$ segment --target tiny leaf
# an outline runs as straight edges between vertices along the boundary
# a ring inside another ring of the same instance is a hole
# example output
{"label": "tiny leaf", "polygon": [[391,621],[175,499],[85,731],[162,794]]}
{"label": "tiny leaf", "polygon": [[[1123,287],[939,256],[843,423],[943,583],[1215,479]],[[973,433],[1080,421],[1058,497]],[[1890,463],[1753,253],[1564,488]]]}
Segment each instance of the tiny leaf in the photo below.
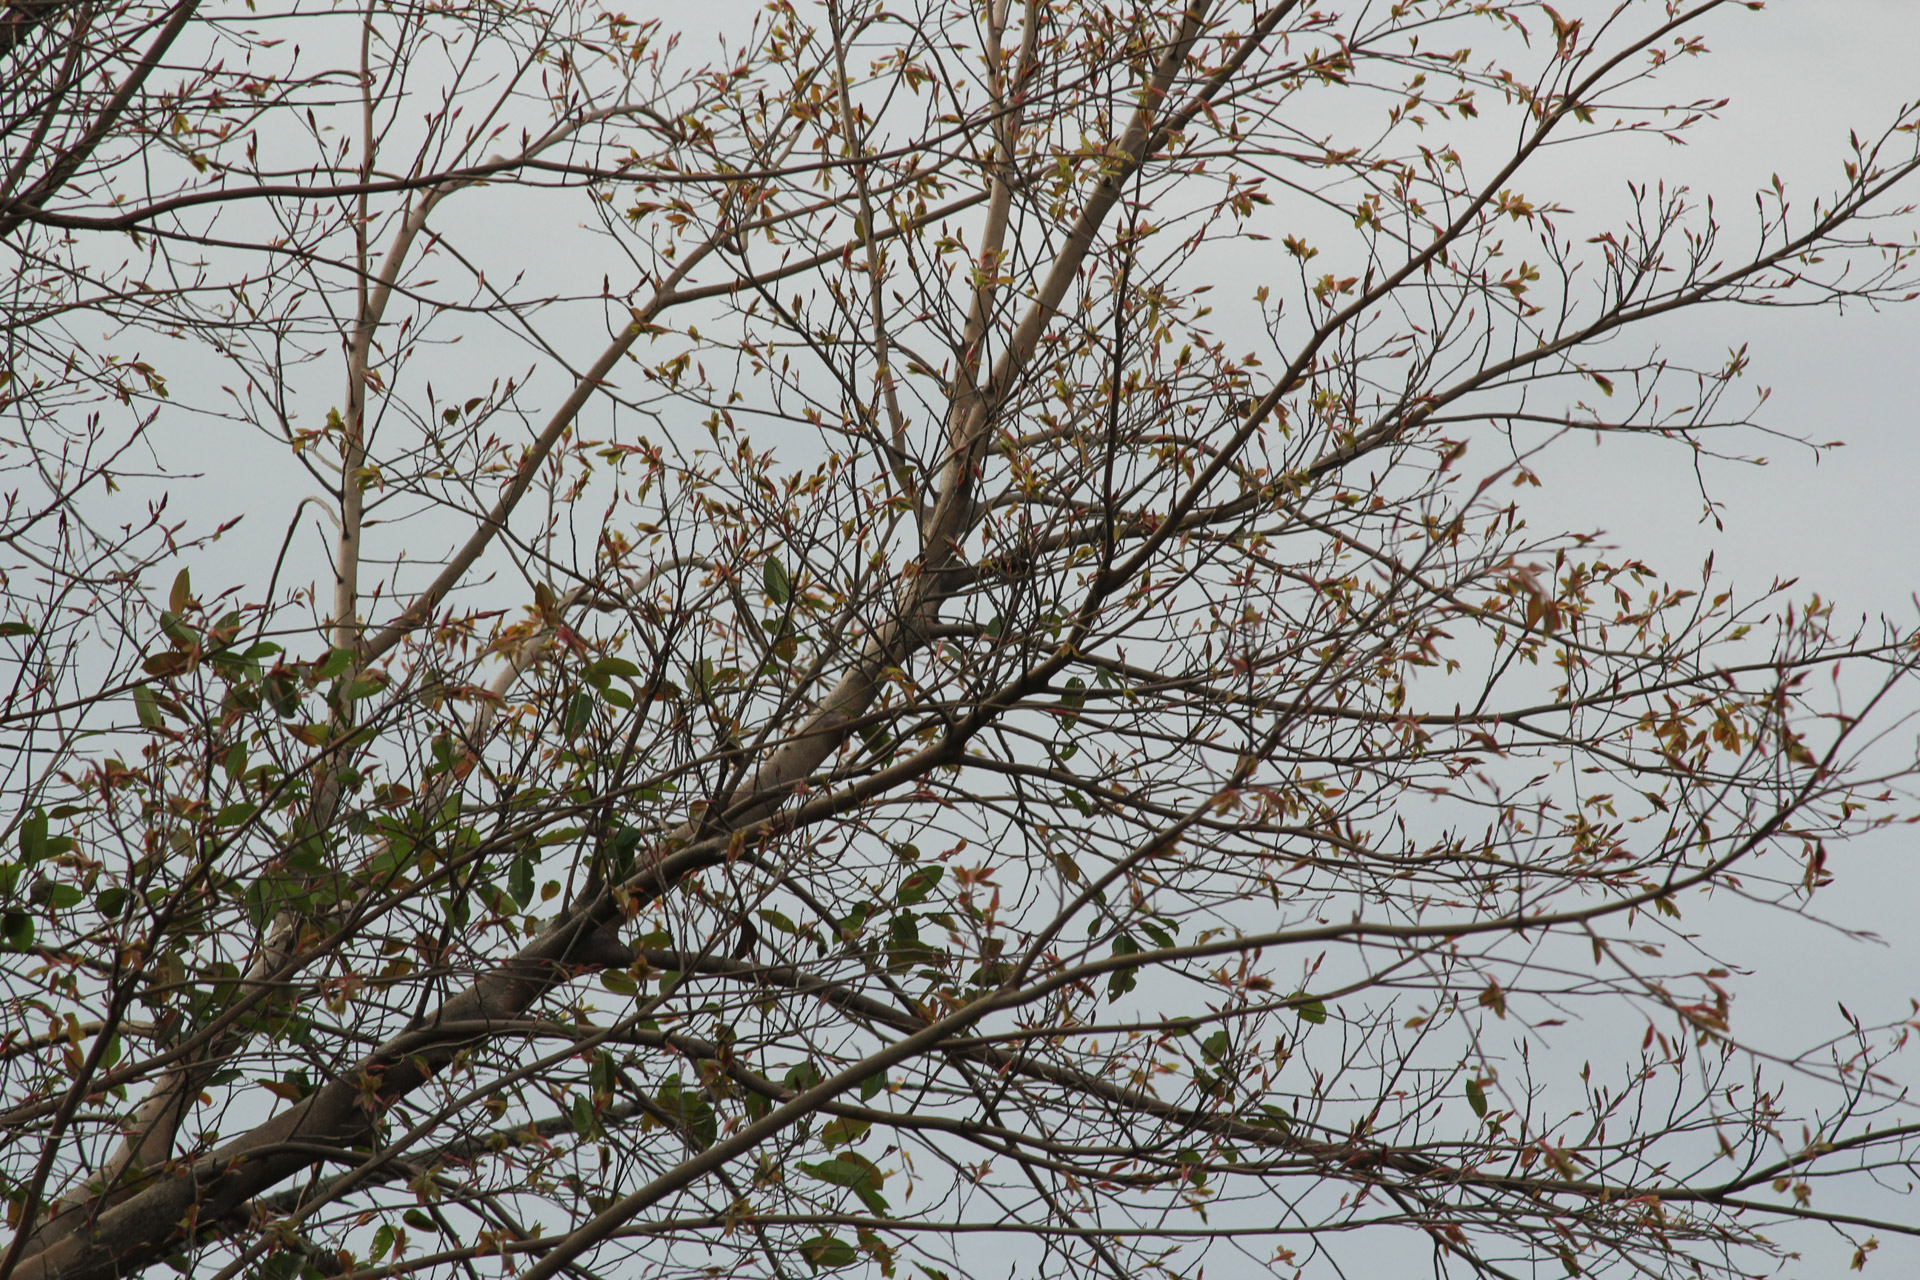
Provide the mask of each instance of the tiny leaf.
{"label": "tiny leaf", "polygon": [[786,605],[792,596],[790,579],[784,566],[777,556],[770,555],[763,566],[763,583],[768,597],[775,605]]}
{"label": "tiny leaf", "polygon": [[927,865],[916,870],[903,882],[896,899],[899,905],[910,906],[923,902],[938,885],[944,876],[944,868],[937,865]]}
{"label": "tiny leaf", "polygon": [[514,861],[509,871],[508,886],[510,892],[518,904],[524,908],[533,900],[534,890],[534,865],[530,856],[522,855]]}
{"label": "tiny leaf", "polygon": [[140,724],[148,728],[159,728],[163,726],[164,718],[159,705],[152,692],[145,685],[134,688],[133,693],[137,716]]}
{"label": "tiny leaf", "polygon": [[578,736],[590,723],[595,703],[593,695],[582,692],[574,696],[569,705],[564,718],[564,731],[568,737]]}

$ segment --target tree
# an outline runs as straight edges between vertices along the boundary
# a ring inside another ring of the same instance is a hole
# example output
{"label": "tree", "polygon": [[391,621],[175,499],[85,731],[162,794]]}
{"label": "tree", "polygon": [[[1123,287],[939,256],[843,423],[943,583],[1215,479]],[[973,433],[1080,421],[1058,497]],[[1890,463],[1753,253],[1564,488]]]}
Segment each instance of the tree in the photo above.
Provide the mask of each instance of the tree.
{"label": "tree", "polygon": [[[1661,79],[1739,5],[1394,4],[784,3],[714,14],[721,45],[571,0],[540,5],[15,5],[0,30],[7,85],[6,645],[4,1162],[14,1278],[90,1280],[152,1269],[243,1275],[929,1275],[1327,1274],[1340,1257],[1427,1259],[1436,1275],[1745,1274],[1787,1255],[1805,1225],[1840,1231],[1860,1265],[1882,1234],[1920,1232],[1842,1190],[1911,1173],[1920,1118],[1881,1066],[1906,1029],[1875,1025],[1782,1064],[1736,1035],[1715,903],[1730,895],[1808,913],[1842,841],[1901,818],[1915,762],[1886,745],[1913,692],[1914,627],[1844,628],[1821,597],[1668,578],[1628,547],[1549,523],[1536,457],[1626,432],[1669,440],[1678,466],[1739,445],[1744,352],[1696,368],[1652,350],[1648,322],[1707,304],[1900,299],[1912,284],[1913,237],[1896,197],[1920,164],[1912,113],[1850,148],[1841,185],[1807,206],[1767,187],[1749,226],[1675,187],[1635,186],[1625,217],[1584,214],[1533,184],[1548,147],[1683,137],[1725,103],[1662,104]],[[1553,1047],[1565,1022],[1597,1046],[1583,1071]]]}

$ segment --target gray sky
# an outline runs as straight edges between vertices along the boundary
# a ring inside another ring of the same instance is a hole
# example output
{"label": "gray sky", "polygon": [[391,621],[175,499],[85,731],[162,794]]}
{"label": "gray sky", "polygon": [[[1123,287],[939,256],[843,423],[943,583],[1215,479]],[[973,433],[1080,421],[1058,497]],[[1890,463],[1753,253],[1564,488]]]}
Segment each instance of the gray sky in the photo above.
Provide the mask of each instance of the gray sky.
{"label": "gray sky", "polygon": [[[1782,432],[1846,444],[1820,456],[1782,441],[1747,440],[1744,449],[1769,455],[1767,468],[1713,463],[1704,471],[1710,494],[1722,504],[1723,532],[1703,523],[1697,482],[1676,447],[1611,440],[1599,451],[1564,446],[1541,468],[1565,528],[1604,528],[1618,546],[1684,581],[1710,550],[1737,590],[1754,594],[1775,577],[1797,577],[1853,614],[1887,612],[1911,620],[1920,579],[1920,442],[1914,405],[1920,392],[1920,304],[1877,314],[1865,308],[1768,312],[1726,308],[1695,314],[1656,336],[1677,354],[1707,357],[1745,341],[1754,358],[1749,387],[1773,389],[1761,419]],[[1579,166],[1529,180],[1528,193],[1598,213],[1622,205],[1626,181],[1660,179],[1712,192],[1735,226],[1752,210],[1752,192],[1777,172],[1803,206],[1839,181],[1839,155],[1850,127],[1875,131],[1920,90],[1920,0],[1785,0],[1760,13],[1727,13],[1708,30],[1714,56],[1681,68],[1666,93],[1732,98],[1721,120],[1703,125],[1686,149],[1642,139],[1598,151],[1581,147]],[[1920,988],[1920,933],[1907,925],[1920,891],[1912,837],[1899,831],[1837,853],[1838,882],[1820,901],[1826,915],[1883,936],[1884,947],[1848,941],[1834,931],[1727,904],[1688,921],[1732,931],[1730,951],[1755,968],[1736,1007],[1736,1027],[1785,1048],[1841,1029],[1836,992],[1866,1021],[1901,1017]],[[260,442],[235,440],[203,482],[214,494],[285,484],[290,495],[305,492],[282,455]],[[266,514],[224,550],[237,574],[278,543],[285,515]],[[1869,1273],[1920,1275],[1920,1246],[1886,1242]],[[562,243],[540,242],[537,269],[601,270]],[[482,341],[468,339],[473,380],[525,367],[524,348],[496,367]],[[506,261],[527,250],[526,228],[505,214],[493,249]],[[1803,1276],[1841,1275],[1845,1261],[1837,1249],[1809,1256]],[[1569,13],[1598,13],[1611,6],[1566,0]],[[1920,1205],[1909,1200],[1884,1211],[1920,1219]],[[443,400],[470,394],[471,388],[442,387]],[[728,8],[705,6],[699,16],[716,21]],[[690,33],[687,42],[696,61],[703,37]],[[1742,930],[1768,930],[1757,946]],[[660,5],[669,24],[683,16]]]}
{"label": "gray sky", "polygon": [[[1849,615],[1885,612],[1912,620],[1920,572],[1920,303],[1878,313],[1862,308],[1762,312],[1728,307],[1695,315],[1662,338],[1681,351],[1715,352],[1742,341],[1751,345],[1752,384],[1772,388],[1761,420],[1791,434],[1846,443],[1815,460],[1806,450],[1777,443],[1756,446],[1771,458],[1765,469],[1723,464],[1707,469],[1710,491],[1723,506],[1724,533],[1701,523],[1698,490],[1677,457],[1654,449],[1597,449],[1576,478],[1569,449],[1544,469],[1571,521],[1605,527],[1625,546],[1679,575],[1711,550],[1736,587],[1757,591],[1774,576],[1802,578],[1797,598],[1816,588]],[[1642,145],[1617,173],[1586,174],[1568,189],[1604,202],[1626,177],[1655,174],[1717,193],[1731,219],[1753,209],[1750,192],[1777,171],[1803,205],[1834,184],[1849,128],[1876,129],[1920,92],[1920,3],[1902,0],[1788,0],[1717,22],[1707,41],[1714,54],[1682,72],[1700,93],[1732,98],[1720,121],[1704,126],[1690,147],[1652,154]],[[1816,900],[1821,913],[1850,927],[1878,932],[1885,945],[1855,942],[1832,930],[1731,904],[1687,923],[1726,940],[1728,950],[1755,971],[1739,988],[1735,1028],[1782,1049],[1845,1030],[1837,1000],[1864,1019],[1913,1017],[1910,998],[1920,994],[1920,932],[1912,924],[1920,886],[1914,834],[1908,827],[1836,852],[1837,882]],[[1867,1274],[1920,1276],[1920,1247],[1911,1241],[1884,1241]],[[1835,1248],[1814,1252],[1785,1274],[1812,1278],[1845,1274],[1845,1257]],[[1894,1217],[1920,1218],[1920,1205],[1911,1196],[1879,1206]],[[1903,1078],[1920,1079],[1910,1060]]]}
{"label": "gray sky", "polygon": [[[1742,341],[1750,345],[1753,369],[1740,396],[1771,388],[1761,421],[1788,434],[1845,444],[1820,455],[1783,441],[1748,436],[1729,445],[1770,458],[1768,467],[1710,462],[1702,472],[1726,527],[1703,523],[1699,486],[1682,450],[1671,444],[1612,438],[1598,450],[1567,441],[1542,466],[1554,519],[1570,529],[1604,529],[1612,542],[1680,581],[1689,580],[1710,550],[1736,592],[1754,595],[1776,577],[1801,579],[1795,598],[1817,589],[1847,613],[1913,616],[1920,579],[1920,445],[1914,406],[1920,387],[1920,305],[1878,313],[1865,308],[1773,311],[1720,307],[1623,340],[1622,359],[1651,337],[1676,356],[1713,361]],[[1729,97],[1721,119],[1700,126],[1684,149],[1643,137],[1570,150],[1523,180],[1530,198],[1557,200],[1587,217],[1624,209],[1626,182],[1664,181],[1713,195],[1724,220],[1738,231],[1750,226],[1754,191],[1778,173],[1801,210],[1841,181],[1840,162],[1849,128],[1878,132],[1906,100],[1920,97],[1920,0],[1787,0],[1756,14],[1740,10],[1718,15],[1707,31],[1711,57],[1684,63],[1658,85],[1668,98]],[[1837,996],[1868,1022],[1907,1015],[1909,995],[1920,993],[1920,934],[1907,926],[1920,886],[1910,835],[1899,831],[1836,853],[1837,882],[1819,901],[1823,915],[1882,936],[1884,946],[1850,940],[1835,931],[1726,900],[1687,919],[1755,972],[1737,985],[1736,1030],[1783,1051],[1843,1030]],[[581,241],[580,256],[543,230],[536,271],[567,267],[597,275],[597,244]],[[1920,1275],[1920,1245],[1886,1241],[1871,1267],[1882,1275]],[[1810,1253],[1802,1276],[1840,1275],[1845,1255],[1835,1240]],[[498,223],[503,263],[525,250],[527,229],[509,214]],[[1910,1200],[1879,1206],[1893,1217],[1920,1218],[1920,1205]],[[1591,17],[1611,6],[1569,1],[1562,9]],[[695,62],[709,37],[689,29],[685,46]],[[729,8],[706,6],[691,21],[722,21]],[[1567,1056],[1580,1052],[1578,1034],[1562,1033]]]}

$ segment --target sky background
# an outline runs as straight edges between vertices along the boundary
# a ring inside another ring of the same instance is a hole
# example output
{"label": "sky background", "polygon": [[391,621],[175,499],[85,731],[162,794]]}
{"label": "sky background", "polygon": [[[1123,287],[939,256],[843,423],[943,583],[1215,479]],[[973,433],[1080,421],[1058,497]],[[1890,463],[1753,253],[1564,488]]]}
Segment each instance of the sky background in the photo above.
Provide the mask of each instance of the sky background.
{"label": "sky background", "polygon": [[[1745,341],[1754,362],[1748,386],[1771,389],[1760,421],[1789,434],[1846,443],[1819,455],[1776,441],[1749,443],[1770,465],[1709,464],[1704,471],[1725,530],[1702,523],[1699,489],[1670,447],[1613,440],[1598,450],[1560,449],[1541,470],[1570,527],[1593,526],[1679,577],[1711,551],[1718,567],[1742,593],[1763,590],[1773,577],[1792,578],[1838,602],[1840,615],[1915,616],[1920,567],[1920,303],[1878,312],[1865,308],[1763,311],[1729,306],[1697,312],[1658,335],[1674,352],[1709,356]],[[1758,13],[1728,13],[1707,28],[1711,56],[1682,67],[1674,82],[1732,102],[1684,148],[1619,147],[1618,170],[1568,174],[1566,203],[1615,201],[1627,180],[1654,177],[1715,193],[1731,221],[1753,209],[1751,192],[1777,171],[1801,206],[1834,185],[1849,128],[1879,131],[1903,103],[1920,97],[1920,4],[1909,0],[1786,0]],[[1752,973],[1736,987],[1735,1029],[1780,1049],[1844,1030],[1838,1000],[1864,1019],[1914,1017],[1911,999],[1920,994],[1920,865],[1913,831],[1891,830],[1837,853],[1837,881],[1816,900],[1820,915],[1882,939],[1865,943],[1813,922],[1723,902],[1717,914],[1690,914],[1687,923],[1722,939]],[[1920,1276],[1920,1243],[1886,1240],[1866,1270],[1885,1276]],[[1809,1279],[1846,1274],[1843,1255],[1824,1248],[1784,1272]],[[1882,1205],[1892,1217],[1920,1220],[1920,1205],[1911,1194]],[[1913,725],[1891,749],[1913,749]],[[1910,1060],[1904,1078],[1920,1079]]]}
{"label": "sky background", "polygon": [[[1615,439],[1595,450],[1567,441],[1539,467],[1562,528],[1606,530],[1607,540],[1685,582],[1708,553],[1735,589],[1750,597],[1780,576],[1838,601],[1842,615],[1915,616],[1920,577],[1920,440],[1915,402],[1920,390],[1920,303],[1884,311],[1709,309],[1628,341],[1656,340],[1674,355],[1714,362],[1743,341],[1753,357],[1745,395],[1772,391],[1760,419],[1783,433],[1845,444],[1822,452],[1755,436],[1732,444],[1769,458],[1768,466],[1708,462],[1702,472],[1724,528],[1703,521],[1698,481],[1676,445]],[[1762,11],[1720,14],[1706,29],[1712,56],[1679,67],[1662,85],[1669,97],[1730,97],[1721,119],[1702,124],[1684,149],[1644,138],[1569,152],[1565,165],[1550,159],[1526,182],[1527,193],[1598,215],[1624,206],[1627,181],[1666,181],[1711,193],[1736,227],[1753,210],[1752,193],[1777,173],[1801,208],[1837,184],[1849,128],[1876,132],[1920,92],[1920,0],[1785,0]],[[1865,943],[1809,921],[1723,902],[1687,922],[1725,937],[1752,972],[1737,985],[1736,1029],[1783,1049],[1843,1030],[1837,997],[1867,1022],[1905,1016],[1920,987],[1920,868],[1911,831],[1901,829],[1835,852],[1836,883],[1818,900],[1822,915],[1882,939]],[[254,566],[273,551],[304,482],[279,449],[249,436],[233,440],[196,485],[212,510],[259,509],[261,486],[285,487],[287,513],[268,514],[220,551],[237,581],[259,582]],[[535,243],[541,269],[602,270],[561,239],[530,241],[530,228],[506,212],[488,235],[494,256],[509,261]],[[745,5],[634,6],[682,28],[691,61]],[[1920,1275],[1920,1245],[1885,1241],[1868,1274]],[[469,340],[476,380],[525,367],[524,347],[495,364],[483,341]],[[1845,1255],[1832,1248],[1786,1274],[1814,1278],[1844,1274]],[[1909,1197],[1881,1211],[1920,1221],[1920,1198]],[[1568,0],[1563,12],[1592,15],[1608,7]],[[443,400],[470,392],[443,388]]]}
{"label": "sky background", "polygon": [[[1664,442],[1611,438],[1597,449],[1570,440],[1550,452],[1541,469],[1552,505],[1534,509],[1570,529],[1604,529],[1618,545],[1686,583],[1709,552],[1738,594],[1758,594],[1776,577],[1802,579],[1796,598],[1816,589],[1853,615],[1886,613],[1912,620],[1920,581],[1920,450],[1914,401],[1920,390],[1920,305],[1879,312],[1863,307],[1783,310],[1719,307],[1627,336],[1621,357],[1652,338],[1671,354],[1715,364],[1739,342],[1749,344],[1754,369],[1737,397],[1772,391],[1759,420],[1787,434],[1845,444],[1818,454],[1783,441],[1747,436],[1728,446],[1769,458],[1766,467],[1708,462],[1702,472],[1725,529],[1703,522],[1699,485],[1681,449]],[[1625,209],[1627,182],[1663,181],[1711,194],[1729,226],[1750,227],[1752,193],[1778,173],[1801,211],[1838,184],[1849,129],[1878,133],[1920,89],[1920,0],[1788,0],[1760,12],[1724,11],[1705,28],[1712,56],[1681,64],[1657,86],[1669,100],[1728,97],[1721,119],[1702,124],[1683,148],[1641,136],[1549,156],[1522,181],[1529,196],[1570,205],[1584,218]],[[1726,900],[1688,920],[1754,968],[1741,987],[1736,1027],[1775,1049],[1790,1050],[1843,1029],[1837,995],[1866,1021],[1911,1016],[1909,998],[1920,993],[1920,931],[1910,924],[1920,903],[1920,871],[1910,833],[1901,830],[1839,854],[1837,883],[1818,901],[1821,914],[1884,940],[1865,944],[1829,928]],[[1882,1274],[1920,1275],[1920,1247],[1887,1242],[1874,1262]],[[1836,1250],[1810,1256],[1807,1277],[1839,1274],[1843,1255]],[[1570,3],[1562,11],[1592,19],[1611,5]],[[1920,1202],[1888,1207],[1895,1216],[1920,1219]],[[1569,1033],[1562,1039],[1571,1057],[1581,1037]]]}
{"label": "sky background", "polygon": [[[1778,310],[1725,307],[1698,312],[1660,337],[1679,352],[1712,353],[1745,341],[1754,360],[1749,385],[1771,389],[1761,422],[1791,434],[1845,444],[1817,455],[1782,442],[1751,442],[1770,465],[1707,464],[1705,473],[1725,530],[1701,523],[1699,490],[1669,450],[1610,442],[1584,459],[1570,449],[1547,461],[1543,476],[1567,506],[1569,528],[1588,523],[1617,533],[1619,542],[1678,571],[1712,551],[1719,569],[1744,591],[1762,590],[1772,576],[1793,577],[1839,603],[1842,615],[1887,614],[1912,619],[1920,567],[1920,304],[1875,311],[1864,307]],[[1749,192],[1777,171],[1803,203],[1832,185],[1849,128],[1874,129],[1920,93],[1920,4],[1904,0],[1790,0],[1759,13],[1735,13],[1709,30],[1710,57],[1683,69],[1682,78],[1732,100],[1719,121],[1705,125],[1690,146],[1624,160],[1620,173],[1591,175],[1568,188],[1605,201],[1625,178],[1649,172],[1719,194],[1730,211],[1752,208]],[[1850,852],[1829,902],[1835,915],[1882,932],[1889,949],[1865,954],[1813,929],[1773,952],[1774,961],[1750,990],[1809,995],[1863,961],[1885,977],[1890,1002],[1920,990],[1920,932],[1910,921],[1920,898],[1920,872],[1910,834],[1900,833]]]}

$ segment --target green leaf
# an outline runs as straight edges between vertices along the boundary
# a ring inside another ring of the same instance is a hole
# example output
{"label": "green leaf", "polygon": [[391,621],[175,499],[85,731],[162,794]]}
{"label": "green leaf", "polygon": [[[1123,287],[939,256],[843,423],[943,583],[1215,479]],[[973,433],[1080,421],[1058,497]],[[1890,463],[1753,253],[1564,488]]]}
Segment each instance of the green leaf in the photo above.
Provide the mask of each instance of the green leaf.
{"label": "green leaf", "polygon": [[599,976],[600,985],[607,990],[616,994],[632,997],[638,995],[638,987],[635,979],[625,972],[617,969],[602,970]]}
{"label": "green leaf", "polygon": [[391,1249],[395,1241],[395,1232],[391,1225],[383,1224],[376,1232],[370,1249],[370,1260],[376,1262],[383,1258]]}
{"label": "green leaf", "polygon": [[[1109,976],[1109,1003],[1134,989],[1137,984],[1137,973],[1132,967],[1114,970]],[[1123,932],[1116,936],[1112,948],[1112,954],[1117,957],[1139,954],[1140,947],[1130,935]]]}
{"label": "green leaf", "polygon": [[344,694],[344,700],[350,702],[365,699],[378,693],[386,686],[385,678],[371,674],[362,674],[349,685]]}
{"label": "green leaf", "polygon": [[916,870],[903,882],[896,896],[897,903],[905,907],[923,902],[941,881],[944,875],[944,867],[936,865],[927,865]]}
{"label": "green leaf", "polygon": [[36,630],[27,623],[14,621],[0,622],[0,638],[5,638],[34,635]]}
{"label": "green leaf", "polygon": [[292,719],[298,714],[301,702],[300,690],[292,680],[283,675],[268,675],[263,682],[262,690],[270,706],[281,719]]}
{"label": "green leaf", "polygon": [[48,817],[43,809],[36,809],[33,814],[25,819],[19,828],[18,843],[23,862],[29,865],[48,855]]}
{"label": "green leaf", "polygon": [[770,908],[757,909],[756,915],[763,921],[775,928],[789,934],[797,934],[802,931],[785,914]]}
{"label": "green leaf", "polygon": [[248,887],[245,897],[250,919],[256,928],[263,928],[289,899],[297,894],[298,878],[287,872],[271,871],[256,878]]}
{"label": "green leaf", "polygon": [[768,597],[774,604],[783,606],[788,603],[792,596],[790,579],[784,566],[777,556],[770,555],[763,566],[763,583]]}
{"label": "green leaf", "polygon": [[826,1124],[820,1132],[821,1142],[829,1148],[857,1143],[871,1127],[870,1122],[846,1117],[837,1117]]}
{"label": "green leaf", "polygon": [[8,911],[0,921],[0,930],[3,930],[6,944],[10,950],[25,951],[33,945],[35,934],[35,926],[33,918],[25,911]]}
{"label": "green leaf", "polygon": [[161,728],[164,724],[164,716],[154,694],[144,684],[133,689],[132,694],[135,704],[138,721],[143,726],[149,728]]}
{"label": "green leaf", "polygon": [[349,649],[333,649],[314,667],[313,676],[314,681],[327,681],[335,679],[344,674],[352,662],[353,654]]}
{"label": "green leaf", "polygon": [[184,673],[191,665],[189,657],[183,653],[172,651],[163,651],[151,655],[142,662],[141,670],[146,674],[165,679]]}
{"label": "green leaf", "polygon": [[611,878],[616,881],[624,881],[631,873],[635,858],[635,852],[644,835],[636,828],[622,826],[615,830],[609,843],[610,866]]}
{"label": "green leaf", "polygon": [[1482,1083],[1475,1079],[1469,1079],[1465,1086],[1465,1096],[1476,1117],[1484,1118],[1488,1111],[1488,1103]]}
{"label": "green leaf", "polygon": [[290,1249],[266,1257],[253,1272],[250,1280],[292,1280],[302,1272],[303,1255]]}
{"label": "green leaf", "polygon": [[856,1250],[838,1237],[818,1235],[801,1242],[795,1247],[814,1272],[839,1269],[853,1264],[858,1258]]}
{"label": "green leaf", "polygon": [[878,1213],[887,1212],[888,1204],[878,1190],[888,1175],[877,1168],[871,1161],[856,1153],[848,1152],[827,1161],[811,1164],[802,1161],[798,1167],[807,1174],[822,1181],[852,1190],[871,1211]]}
{"label": "green leaf", "polygon": [[258,812],[259,806],[252,803],[242,802],[225,806],[217,812],[213,819],[213,826],[223,828],[241,825],[250,819]]}
{"label": "green leaf", "polygon": [[519,906],[525,908],[533,899],[535,891],[535,870],[533,861],[530,856],[524,854],[514,860],[509,871],[508,880],[508,889]]}
{"label": "green leaf", "polygon": [[594,697],[584,692],[574,695],[565,714],[563,728],[568,737],[578,736],[590,723],[594,707]]}
{"label": "green leaf", "polygon": [[110,887],[100,891],[95,898],[96,909],[104,916],[110,919],[118,919],[131,895],[127,889],[119,887]]}
{"label": "green leaf", "polygon": [[290,871],[309,876],[318,875],[327,870],[323,843],[317,836],[307,835],[288,849],[287,866]]}
{"label": "green leaf", "polygon": [[193,647],[200,641],[198,632],[172,612],[162,612],[159,619],[161,630],[176,647],[183,650]]}
{"label": "green leaf", "polygon": [[586,670],[595,677],[618,677],[628,679],[637,679],[641,674],[640,669],[633,663],[623,658],[608,656],[599,659],[590,664]]}
{"label": "green leaf", "polygon": [[601,1133],[600,1123],[589,1099],[584,1096],[576,1096],[569,1110],[569,1120],[576,1134],[582,1139],[591,1140]]}
{"label": "green leaf", "polygon": [[655,1096],[655,1104],[672,1120],[703,1150],[712,1145],[717,1138],[718,1126],[715,1111],[700,1092],[679,1088],[678,1076],[670,1076]]}
{"label": "green leaf", "polygon": [[1314,1025],[1324,1024],[1327,1020],[1328,1015],[1324,1002],[1317,998],[1303,1000],[1299,998],[1305,993],[1296,993],[1294,1010],[1300,1019]]}
{"label": "green leaf", "polygon": [[183,567],[177,575],[172,585],[169,597],[169,607],[172,612],[180,613],[189,608],[192,602],[190,574],[188,569]]}
{"label": "green leaf", "polygon": [[1085,704],[1085,681],[1079,677],[1072,677],[1066,681],[1065,690],[1060,699],[1062,707],[1068,712],[1061,717],[1062,726],[1069,728],[1073,727],[1079,719],[1079,711]]}

